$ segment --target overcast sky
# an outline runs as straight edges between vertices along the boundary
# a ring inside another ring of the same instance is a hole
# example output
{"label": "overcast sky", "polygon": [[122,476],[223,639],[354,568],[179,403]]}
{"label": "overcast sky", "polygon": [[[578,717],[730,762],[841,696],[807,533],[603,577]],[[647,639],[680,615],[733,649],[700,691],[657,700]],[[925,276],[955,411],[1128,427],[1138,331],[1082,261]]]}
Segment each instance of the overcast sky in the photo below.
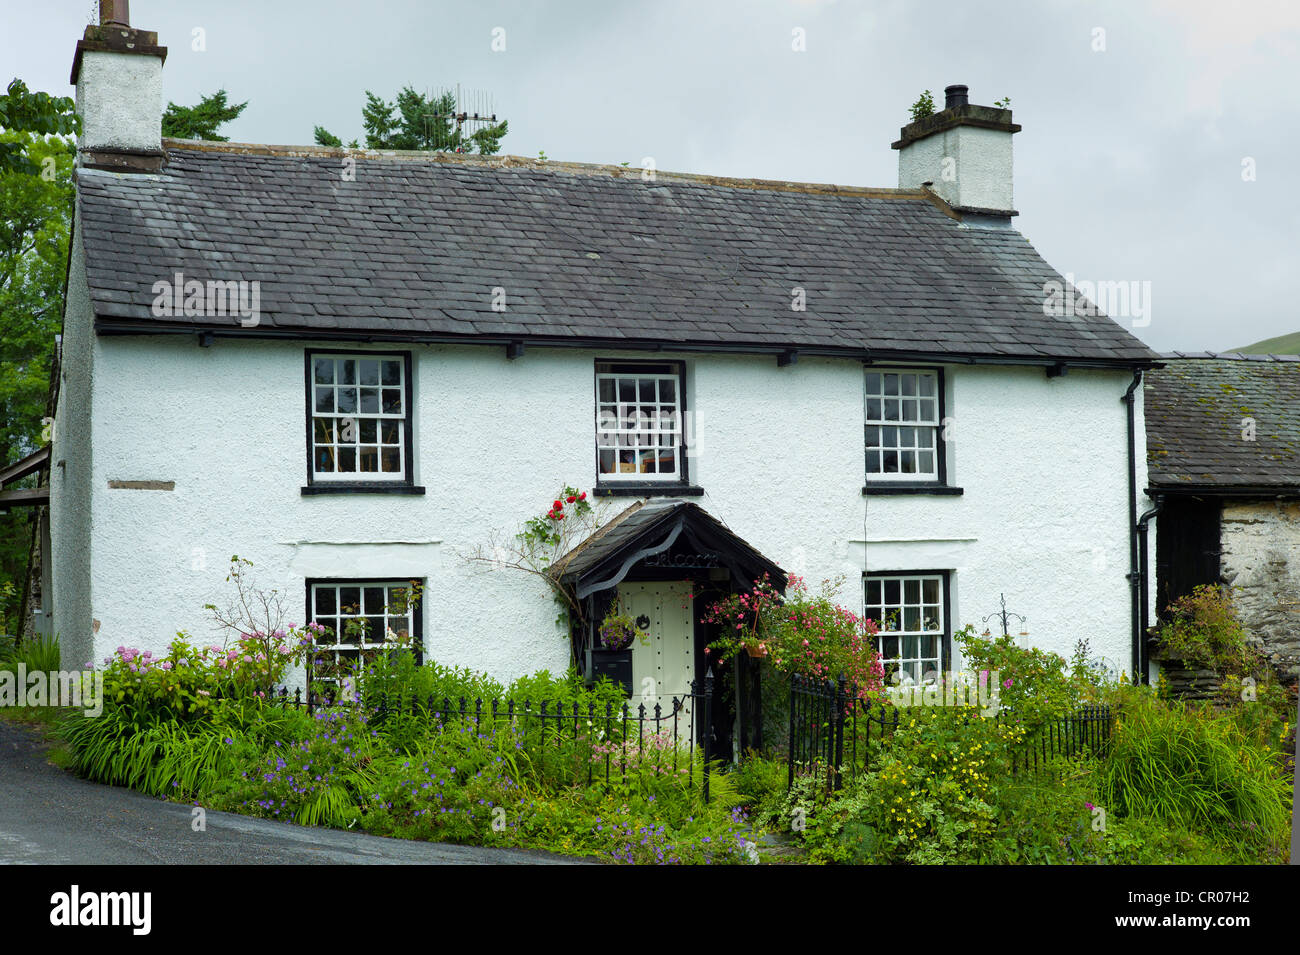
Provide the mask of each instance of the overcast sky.
{"label": "overcast sky", "polygon": [[[1119,2],[831,0],[459,0],[132,0],[132,25],[156,31],[169,52],[164,71],[164,99],[188,105],[221,87],[249,108],[222,131],[234,141],[309,144],[317,122],[346,140],[363,137],[359,113],[366,88],[389,99],[405,84],[423,91],[457,86],[489,92],[510,127],[502,152],[567,160],[640,165],[649,156],[661,170],[873,186],[897,186],[897,152],[889,149],[919,92],[931,89],[941,109],[944,85],[964,82],[979,105],[1008,96],[1021,131],[1015,138],[1015,224],[1055,268],[1080,280],[1151,282],[1150,324],[1133,332],[1159,350],[1223,350],[1300,329],[1300,310],[1287,292],[1300,269],[1300,2],[1274,0],[1123,0]],[[74,46],[97,5],[90,0],[0,0],[0,72],[40,90],[66,95]],[[1253,160],[1255,181],[1243,179],[1243,160]]]}

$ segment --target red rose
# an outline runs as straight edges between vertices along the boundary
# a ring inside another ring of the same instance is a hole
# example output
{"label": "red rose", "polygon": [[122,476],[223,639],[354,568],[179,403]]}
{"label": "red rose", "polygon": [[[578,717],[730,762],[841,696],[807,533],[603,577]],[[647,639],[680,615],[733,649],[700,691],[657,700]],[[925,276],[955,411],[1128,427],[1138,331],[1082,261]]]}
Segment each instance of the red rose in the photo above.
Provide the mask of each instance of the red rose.
{"label": "red rose", "polygon": [[553,509],[557,511],[562,510],[564,504],[558,499],[553,502]]}
{"label": "red rose", "polygon": [[571,495],[566,498],[567,503],[573,504],[577,499],[575,496]]}
{"label": "red rose", "polygon": [[578,497],[579,500],[585,500],[587,494],[586,492],[582,492]]}

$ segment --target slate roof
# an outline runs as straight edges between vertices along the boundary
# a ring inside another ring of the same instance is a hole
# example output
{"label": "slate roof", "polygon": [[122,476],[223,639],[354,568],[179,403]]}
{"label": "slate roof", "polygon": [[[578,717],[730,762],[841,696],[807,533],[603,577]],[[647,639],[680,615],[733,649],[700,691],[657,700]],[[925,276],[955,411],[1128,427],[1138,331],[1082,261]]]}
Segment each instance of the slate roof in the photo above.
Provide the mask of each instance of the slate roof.
{"label": "slate roof", "polygon": [[[1227,491],[1256,486],[1277,488],[1281,492],[1300,493],[1300,356],[1225,355],[1172,353],[1163,357],[1168,365],[1145,374],[1144,400],[1150,485],[1172,489],[1215,488]],[[1255,420],[1255,441],[1243,438],[1243,418]]]}
{"label": "slate roof", "polygon": [[669,499],[657,499],[637,502],[617,514],[571,550],[553,561],[550,572],[560,579],[577,585],[580,597],[584,587],[594,580],[602,584],[615,577],[620,580],[642,548],[663,544],[678,521],[684,522],[683,533],[687,539],[697,539],[725,553],[719,555],[722,563],[741,575],[769,573],[778,590],[784,590],[787,580],[785,572],[707,512],[692,502]]}
{"label": "slate roof", "polygon": [[[637,170],[495,157],[355,152],[355,181],[343,181],[343,150],[166,141],[167,165],[159,176],[79,169],[78,190],[91,298],[102,328],[216,327],[239,332],[238,319],[153,315],[154,283],[180,272],[187,279],[260,281],[260,324],[248,334],[299,334],[572,343],[585,340],[634,347],[673,344],[760,351],[794,347],[816,352],[879,352],[1140,363],[1157,359],[1141,342],[1105,316],[1057,318],[1043,315],[1044,283],[1063,280],[1014,229],[972,229],[953,218],[938,199],[923,192],[719,179],[660,172],[648,183]],[[794,287],[806,289],[806,311],[791,310]],[[493,311],[493,288],[504,289],[506,311]]]}

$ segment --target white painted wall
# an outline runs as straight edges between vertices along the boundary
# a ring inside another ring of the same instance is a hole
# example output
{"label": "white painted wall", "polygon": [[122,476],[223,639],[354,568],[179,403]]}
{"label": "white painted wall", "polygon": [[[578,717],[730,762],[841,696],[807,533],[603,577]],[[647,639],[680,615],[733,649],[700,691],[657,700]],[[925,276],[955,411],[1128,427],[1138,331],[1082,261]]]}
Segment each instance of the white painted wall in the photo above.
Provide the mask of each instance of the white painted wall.
{"label": "white painted wall", "polygon": [[[303,343],[218,341],[204,350],[192,336],[96,339],[91,521],[89,599],[61,594],[60,626],[83,632],[92,616],[101,621],[95,657],[123,644],[161,651],[180,628],[205,641],[216,636],[200,607],[223,596],[225,563],[233,553],[254,561],[257,578],[287,594],[297,624],[305,614],[305,577],[427,577],[425,644],[439,662],[474,666],[506,679],[543,667],[560,670],[567,664],[567,640],[554,624],[555,607],[540,581],[471,567],[460,555],[545,509],[562,484],[595,485],[593,360],[639,355],[535,347],[512,363],[498,347],[414,346],[418,482],[429,488],[427,496],[301,496],[306,470]],[[846,573],[845,604],[861,608],[861,572],[868,570],[950,569],[956,627],[996,610],[1000,591],[1011,609],[1027,614],[1033,642],[1067,656],[1078,638],[1125,666],[1129,656],[1124,393],[1129,373],[1076,370],[1049,381],[1041,369],[963,366],[946,368],[947,414],[956,421],[949,474],[965,495],[863,497],[863,369],[854,361],[806,358],[780,369],[772,358],[664,354],[685,360],[698,451],[690,463],[691,479],[707,491],[698,502],[777,563],[813,581]],[[109,480],[175,480],[175,491],[109,490]],[[71,532],[56,543],[64,569],[76,576],[78,539]]]}
{"label": "white painted wall", "polygon": [[1013,211],[1013,159],[1012,132],[963,125],[930,135],[899,150],[899,187],[916,189],[925,181],[933,182],[933,190],[951,205]]}
{"label": "white painted wall", "polygon": [[77,111],[83,122],[79,145],[82,150],[134,150],[155,152],[161,150],[162,82],[162,60],[156,55],[87,50],[83,52],[76,88]]}

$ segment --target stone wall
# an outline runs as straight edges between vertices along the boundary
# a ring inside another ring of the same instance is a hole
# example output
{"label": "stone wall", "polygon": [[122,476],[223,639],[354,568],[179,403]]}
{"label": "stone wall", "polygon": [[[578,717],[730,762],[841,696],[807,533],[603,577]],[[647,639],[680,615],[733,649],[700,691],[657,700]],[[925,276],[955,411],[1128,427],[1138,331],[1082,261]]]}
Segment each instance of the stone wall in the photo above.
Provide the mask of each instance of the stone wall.
{"label": "stone wall", "polygon": [[1224,582],[1233,587],[1237,611],[1251,636],[1257,640],[1285,683],[1295,683],[1300,676],[1300,502],[1269,501],[1241,503],[1226,502],[1223,509],[1221,540],[1221,570]]}

